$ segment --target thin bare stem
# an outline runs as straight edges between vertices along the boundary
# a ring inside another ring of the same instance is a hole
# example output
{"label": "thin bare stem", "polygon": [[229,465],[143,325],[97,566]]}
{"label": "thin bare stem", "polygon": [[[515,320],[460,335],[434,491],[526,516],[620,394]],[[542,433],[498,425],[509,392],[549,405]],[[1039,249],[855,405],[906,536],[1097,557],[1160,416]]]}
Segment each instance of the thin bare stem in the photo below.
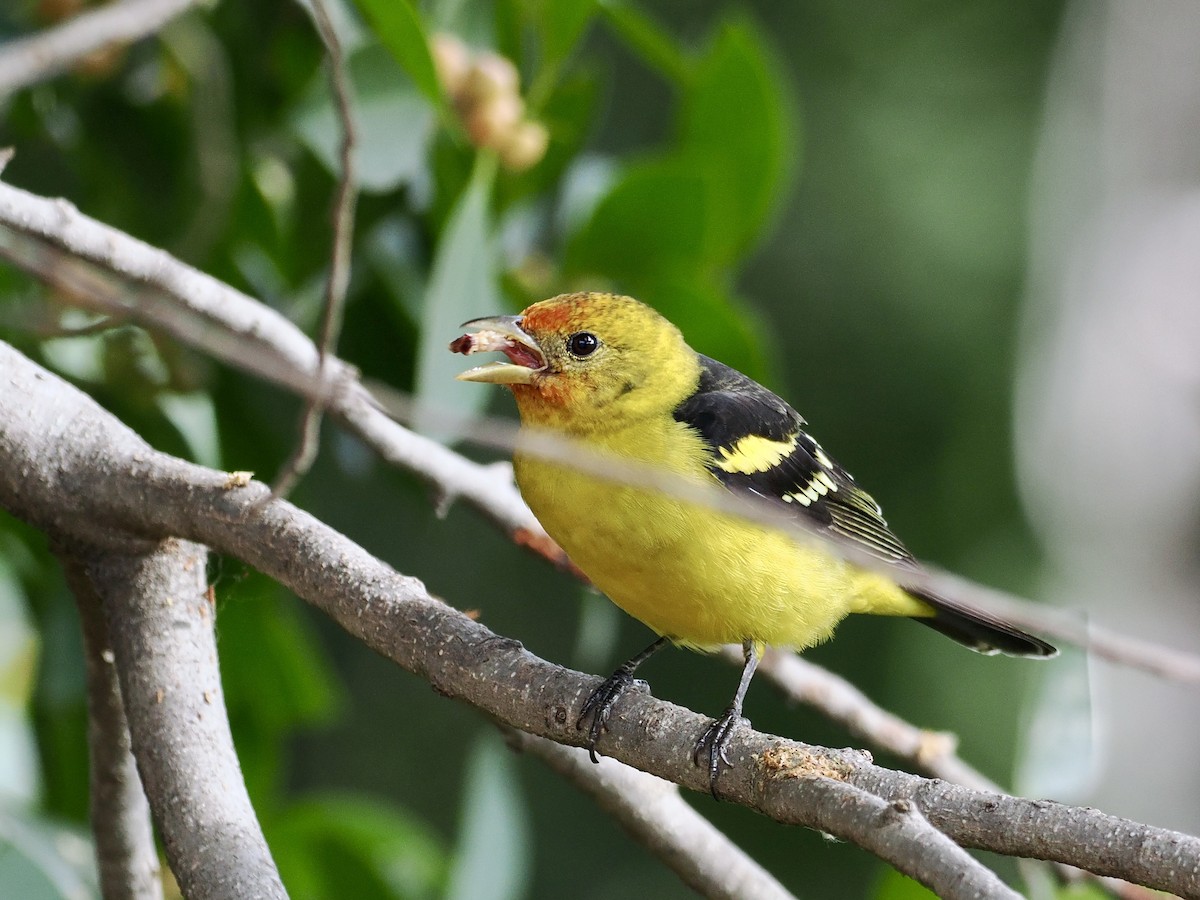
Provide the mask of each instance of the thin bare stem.
{"label": "thin bare stem", "polygon": [[[328,373],[329,362],[335,351],[341,327],[350,277],[357,189],[356,162],[357,129],[354,119],[354,96],[342,46],[323,0],[310,0],[314,21],[327,52],[329,75],[342,135],[339,154],[340,171],[332,213],[333,240],[318,347],[319,354],[318,383],[325,384]],[[297,446],[274,482],[271,496],[286,497],[312,465],[318,452],[320,425],[328,399],[322,392],[307,395]]]}

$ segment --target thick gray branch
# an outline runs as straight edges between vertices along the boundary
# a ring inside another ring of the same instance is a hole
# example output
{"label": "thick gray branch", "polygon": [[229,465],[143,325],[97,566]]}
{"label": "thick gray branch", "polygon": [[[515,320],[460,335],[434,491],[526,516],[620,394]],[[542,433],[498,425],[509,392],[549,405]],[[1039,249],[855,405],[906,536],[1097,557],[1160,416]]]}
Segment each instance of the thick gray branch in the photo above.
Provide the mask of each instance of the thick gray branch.
{"label": "thick gray branch", "polygon": [[[685,882],[707,897],[766,900],[792,896],[741,852],[717,829],[682,800],[674,784],[604,758],[595,767],[583,748],[572,748],[524,733],[512,733],[512,740],[524,751],[534,753],[590,794],[628,830],[666,861]],[[930,825],[913,805],[903,800],[893,804],[843,782],[824,779],[817,783],[826,796],[815,811],[821,830],[858,843],[885,859],[908,858],[921,861],[919,879],[943,897],[1018,897],[997,876]],[[599,779],[592,775],[599,768]]]}
{"label": "thick gray branch", "polygon": [[156,32],[164,25],[199,2],[199,0],[124,0],[80,14],[58,26],[32,36],[11,41],[0,46],[0,99],[24,87],[55,75],[92,53],[114,43],[128,43]]}
{"label": "thick gray branch", "polygon": [[90,816],[102,893],[105,900],[160,900],[163,896],[158,856],[150,820],[150,811],[131,749],[129,733],[109,633],[101,603],[80,562],[67,551],[58,554],[81,616],[87,678]]}
{"label": "thick gray branch", "polygon": [[[579,747],[586,737],[573,726],[582,700],[597,680],[547,663],[430,596],[419,581],[398,574],[345,537],[282,500],[263,504],[267,489],[157,453],[88,398],[1,344],[0,369],[7,383],[0,393],[0,501],[27,520],[50,531],[96,541],[117,530],[156,539],[175,534],[239,557],[292,589],[378,652],[429,681],[440,693],[463,700],[510,727]],[[1062,862],[1187,896],[1200,896],[1200,839],[1083,809],[971,790],[875,767],[865,753],[814,748],[744,729],[732,743],[733,768],[721,776],[722,795],[785,822],[823,828],[827,825],[818,810],[828,797],[824,779],[845,782],[889,801],[912,800],[932,825],[961,845]],[[605,754],[695,790],[707,790],[707,777],[689,761],[692,743],[707,721],[703,716],[635,692],[626,698],[600,745]],[[927,857],[889,858],[889,862],[915,877],[940,851],[930,846]]]}
{"label": "thick gray branch", "polygon": [[93,551],[87,555],[86,572],[104,604],[139,770],[173,871],[188,900],[286,897],[243,782],[226,715],[217,659],[212,606],[206,582],[206,548],[186,541],[168,539],[127,551]]}

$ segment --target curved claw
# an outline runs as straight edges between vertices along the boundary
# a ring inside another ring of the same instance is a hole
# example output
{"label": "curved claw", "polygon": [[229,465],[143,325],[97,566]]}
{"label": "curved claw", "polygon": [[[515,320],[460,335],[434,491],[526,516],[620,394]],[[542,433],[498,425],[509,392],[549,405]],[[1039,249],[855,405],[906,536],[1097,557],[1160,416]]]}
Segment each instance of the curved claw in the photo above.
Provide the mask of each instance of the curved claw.
{"label": "curved claw", "polygon": [[693,760],[696,766],[705,766],[704,756],[707,756],[707,766],[709,774],[710,791],[715,800],[720,798],[717,788],[718,779],[722,770],[732,765],[727,755],[728,746],[737,728],[744,724],[748,726],[750,721],[740,715],[740,709],[730,706],[722,716],[710,723],[694,744],[693,753]]}
{"label": "curved claw", "polygon": [[598,763],[599,759],[596,750],[596,745],[603,731],[607,729],[608,720],[613,707],[634,680],[632,674],[622,669],[618,669],[603,682],[586,700],[576,723],[576,728],[581,730],[586,720],[591,717],[588,746],[589,756],[593,763]]}
{"label": "curved claw", "polygon": [[[590,715],[592,720],[589,730],[589,739],[588,748],[591,761],[597,764],[599,760],[595,748],[597,741],[606,728],[611,710],[617,701],[635,680],[632,675],[640,665],[668,642],[668,637],[661,636],[642,651],[627,661],[614,672],[592,693],[584,704],[576,725],[576,729],[582,729],[585,721]],[[645,682],[635,682],[644,687]]]}

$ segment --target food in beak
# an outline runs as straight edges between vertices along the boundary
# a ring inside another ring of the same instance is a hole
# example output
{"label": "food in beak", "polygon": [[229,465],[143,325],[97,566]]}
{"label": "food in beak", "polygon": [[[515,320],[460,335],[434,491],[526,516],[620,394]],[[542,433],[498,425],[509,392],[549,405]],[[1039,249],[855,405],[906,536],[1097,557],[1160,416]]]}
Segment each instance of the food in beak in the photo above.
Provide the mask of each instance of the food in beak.
{"label": "food in beak", "polygon": [[[500,352],[505,354],[511,362],[505,363],[497,362],[474,368],[460,374],[457,380],[507,384],[528,384],[545,366],[544,358],[532,339],[520,329],[515,320],[506,317],[489,320],[485,319],[468,322],[466,326],[477,325],[485,326],[474,332],[465,333],[450,343],[449,348],[452,352],[468,355],[481,352]],[[490,324],[500,327],[485,327]]]}

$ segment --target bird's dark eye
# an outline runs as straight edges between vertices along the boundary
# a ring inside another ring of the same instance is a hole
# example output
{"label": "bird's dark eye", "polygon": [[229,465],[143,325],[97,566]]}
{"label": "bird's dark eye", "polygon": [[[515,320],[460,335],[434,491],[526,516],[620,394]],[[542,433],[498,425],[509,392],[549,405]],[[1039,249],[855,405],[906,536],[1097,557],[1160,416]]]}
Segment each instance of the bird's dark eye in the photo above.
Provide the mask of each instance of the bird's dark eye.
{"label": "bird's dark eye", "polygon": [[599,339],[593,334],[589,332],[584,331],[572,334],[568,340],[568,349],[573,356],[580,357],[585,357],[591,355],[599,347],[600,343]]}

